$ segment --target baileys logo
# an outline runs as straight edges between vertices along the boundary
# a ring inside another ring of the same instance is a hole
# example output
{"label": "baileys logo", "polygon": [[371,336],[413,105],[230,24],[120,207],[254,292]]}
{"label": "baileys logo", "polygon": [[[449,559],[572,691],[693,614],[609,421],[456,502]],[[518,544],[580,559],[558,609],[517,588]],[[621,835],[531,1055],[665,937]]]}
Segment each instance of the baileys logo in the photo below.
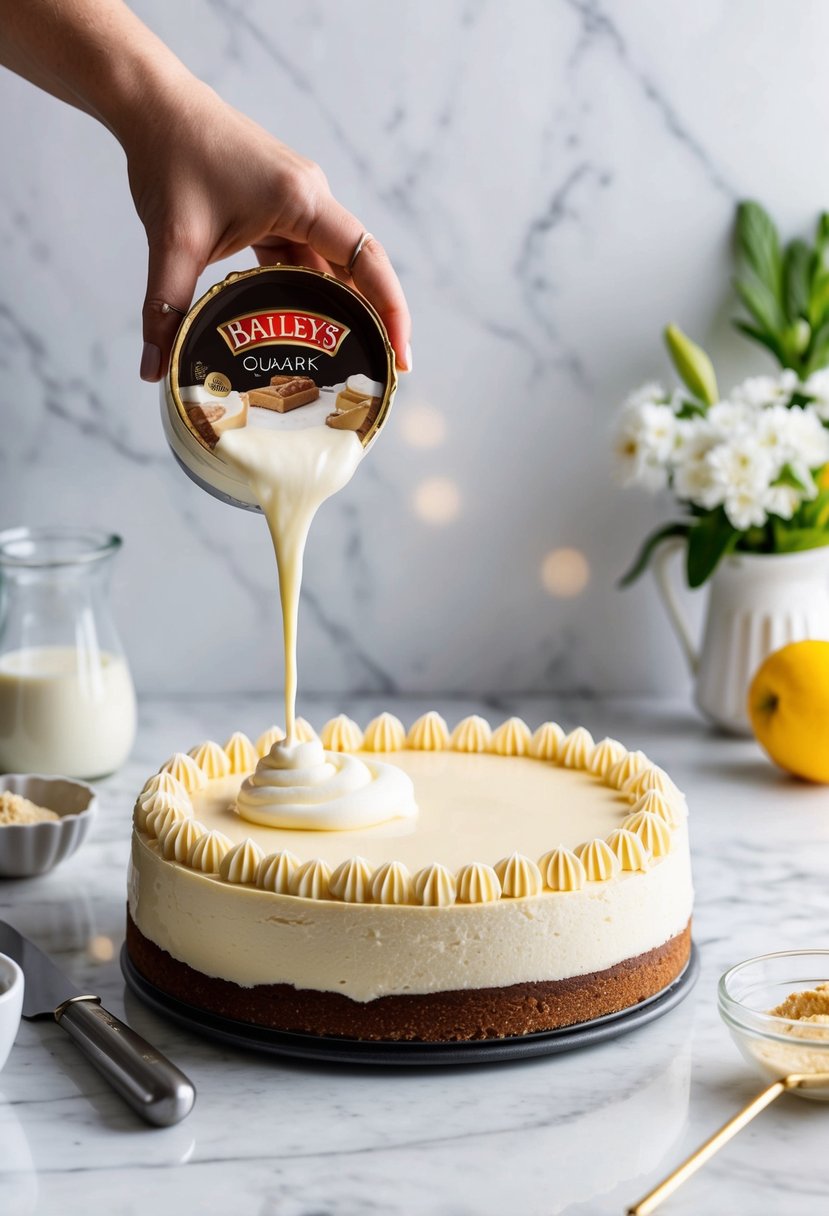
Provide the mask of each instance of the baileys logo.
{"label": "baileys logo", "polygon": [[332,356],[336,354],[344,339],[350,332],[349,328],[324,315],[287,309],[280,309],[243,315],[219,325],[217,330],[233,353],[237,354],[255,347],[266,345],[292,344],[313,348]]}

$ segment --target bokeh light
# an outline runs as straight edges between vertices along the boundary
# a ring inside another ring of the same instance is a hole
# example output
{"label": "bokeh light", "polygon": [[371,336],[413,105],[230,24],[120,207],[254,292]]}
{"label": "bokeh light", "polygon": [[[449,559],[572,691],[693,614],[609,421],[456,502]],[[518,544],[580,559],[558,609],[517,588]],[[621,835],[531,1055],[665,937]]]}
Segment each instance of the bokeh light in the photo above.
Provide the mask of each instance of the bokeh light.
{"label": "bokeh light", "polygon": [[404,407],[401,411],[398,425],[403,438],[410,446],[423,449],[430,449],[438,447],[445,441],[447,429],[444,414],[432,405],[418,402]]}
{"label": "bokeh light", "polygon": [[548,594],[556,598],[573,598],[579,596],[586,588],[590,579],[590,567],[586,557],[579,549],[564,547],[550,551],[543,560],[541,566],[541,581]]}
{"label": "bokeh light", "polygon": [[114,957],[115,949],[113,941],[108,936],[102,935],[98,935],[90,938],[87,948],[90,958],[97,962],[103,963],[111,961]]}
{"label": "bokeh light", "polygon": [[455,481],[447,477],[432,477],[421,482],[415,489],[413,500],[414,511],[422,520],[430,524],[439,526],[446,525],[456,518],[459,513],[461,504],[461,493]]}

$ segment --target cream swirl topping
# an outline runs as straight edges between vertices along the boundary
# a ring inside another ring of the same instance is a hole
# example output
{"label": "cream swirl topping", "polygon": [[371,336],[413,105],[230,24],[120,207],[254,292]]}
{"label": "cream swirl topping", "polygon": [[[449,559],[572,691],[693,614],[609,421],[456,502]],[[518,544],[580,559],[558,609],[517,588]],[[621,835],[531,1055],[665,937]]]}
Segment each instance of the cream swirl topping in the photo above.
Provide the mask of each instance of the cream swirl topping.
{"label": "cream swirl topping", "polygon": [[417,811],[411,779],[400,769],[372,758],[325,750],[319,739],[291,744],[286,740],[279,740],[259,762],[254,773],[243,782],[237,797],[237,812],[247,821],[275,827],[312,830],[345,830],[374,825],[394,818],[413,818]]}

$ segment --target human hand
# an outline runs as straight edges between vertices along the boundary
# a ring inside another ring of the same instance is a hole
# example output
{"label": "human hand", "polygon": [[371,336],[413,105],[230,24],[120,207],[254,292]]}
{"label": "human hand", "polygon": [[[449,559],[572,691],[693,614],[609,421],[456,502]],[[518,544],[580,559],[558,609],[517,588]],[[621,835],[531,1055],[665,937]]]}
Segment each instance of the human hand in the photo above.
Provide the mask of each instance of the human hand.
{"label": "human hand", "polygon": [[386,326],[399,370],[411,370],[411,322],[402,287],[380,242],[372,236],[364,245],[350,277],[345,269],[365,229],[359,220],[333,198],[323,171],[221,100],[211,89],[191,77],[180,77],[141,111],[140,122],[133,113],[118,133],[127,155],[130,185],[136,209],[146,231],[149,245],[148,283],[143,309],[144,345],[140,371],[143,380],[158,381],[165,373],[180,316],[162,308],[165,304],[185,313],[191,304],[197,278],[208,265],[250,246],[261,264],[280,262],[324,270],[355,287],[377,310]]}

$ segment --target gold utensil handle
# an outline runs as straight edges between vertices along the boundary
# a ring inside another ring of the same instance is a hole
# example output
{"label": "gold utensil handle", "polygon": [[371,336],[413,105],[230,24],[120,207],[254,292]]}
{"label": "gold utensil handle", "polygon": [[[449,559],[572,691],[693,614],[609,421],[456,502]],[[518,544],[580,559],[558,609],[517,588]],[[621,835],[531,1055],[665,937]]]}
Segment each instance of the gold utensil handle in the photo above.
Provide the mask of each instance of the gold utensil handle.
{"label": "gold utensil handle", "polygon": [[775,1082],[762,1091],[708,1139],[660,1183],[636,1203],[627,1209],[627,1216],[648,1216],[701,1167],[723,1146],[782,1093],[802,1083],[803,1077],[794,1075]]}

